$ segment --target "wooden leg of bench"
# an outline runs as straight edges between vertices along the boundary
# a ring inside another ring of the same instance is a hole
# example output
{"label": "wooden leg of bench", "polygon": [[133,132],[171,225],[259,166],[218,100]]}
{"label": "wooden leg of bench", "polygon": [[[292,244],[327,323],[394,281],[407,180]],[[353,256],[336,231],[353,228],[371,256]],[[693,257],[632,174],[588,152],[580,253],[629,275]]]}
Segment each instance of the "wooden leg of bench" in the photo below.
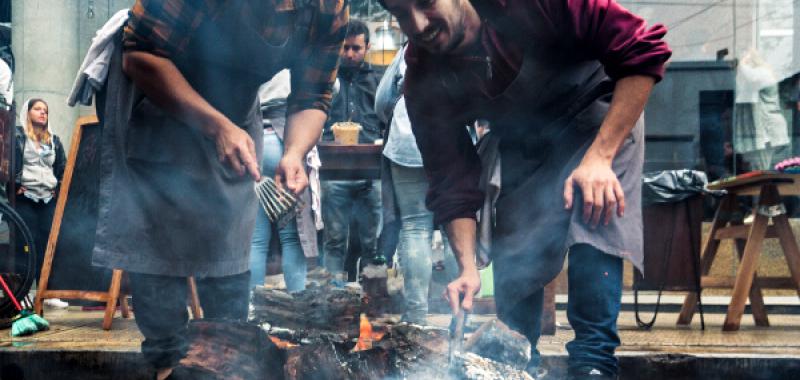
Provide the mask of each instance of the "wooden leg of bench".
{"label": "wooden leg of bench", "polygon": [[[748,295],[751,294],[751,289],[759,257],[760,257],[763,241],[765,237],[769,218],[766,216],[756,212],[754,221],[750,230],[736,278],[731,300],[723,327],[723,331],[737,331],[740,326],[741,318],[745,308]],[[759,205],[764,204],[770,198],[766,194],[768,186],[762,188]]]}
{"label": "wooden leg of bench", "polygon": [[122,270],[117,269],[112,272],[111,284],[109,288],[108,297],[106,304],[104,317],[102,326],[104,330],[110,330],[113,320],[119,295],[122,276]]}
{"label": "wooden leg of bench", "polygon": [[189,303],[191,310],[193,319],[203,319],[203,311],[200,302],[196,282],[194,277],[188,277],[187,281],[189,292]]}
{"label": "wooden leg of bench", "polygon": [[127,300],[127,295],[125,294],[120,294],[119,301],[121,312],[121,314],[123,318],[127,319],[131,317],[131,313],[129,304]]}
{"label": "wooden leg of bench", "polygon": [[122,317],[126,319],[131,318],[131,309],[127,299],[131,292],[130,287],[130,281],[129,277],[127,273],[123,271],[120,290],[119,299],[119,303]]}
{"label": "wooden leg of bench", "polygon": [[[749,293],[750,302],[752,315],[756,326],[767,327],[770,325],[763,298],[763,293],[761,287],[756,280],[758,276],[756,271],[753,279],[753,283]],[[744,253],[745,241],[740,239],[735,239],[735,245],[739,262],[741,262]]]}
{"label": "wooden leg of bench", "polygon": [[541,335],[555,335],[556,329],[556,321],[555,317],[556,307],[555,297],[558,277],[552,281],[544,288],[543,307],[542,311],[541,330]]}
{"label": "wooden leg of bench", "polygon": [[[720,240],[715,239],[716,231],[726,226],[728,223],[727,217],[733,207],[733,203],[736,197],[726,196],[722,201],[716,212],[711,230],[707,241],[703,250],[703,254],[700,261],[700,273],[701,277],[708,274],[718,251],[720,244]],[[690,325],[696,311],[698,299],[698,294],[691,290],[685,297],[676,325]]]}
{"label": "wooden leg of bench", "polygon": [[779,239],[781,245],[792,277],[799,295],[800,295],[800,250],[786,215],[781,215],[773,218],[773,223],[778,233]]}

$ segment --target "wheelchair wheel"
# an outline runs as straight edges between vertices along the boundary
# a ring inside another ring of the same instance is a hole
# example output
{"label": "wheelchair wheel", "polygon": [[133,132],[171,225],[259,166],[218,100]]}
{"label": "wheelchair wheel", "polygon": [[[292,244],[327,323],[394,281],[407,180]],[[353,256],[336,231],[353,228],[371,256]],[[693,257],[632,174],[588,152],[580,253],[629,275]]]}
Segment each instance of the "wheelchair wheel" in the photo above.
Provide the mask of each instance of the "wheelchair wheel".
{"label": "wheelchair wheel", "polygon": [[[0,213],[3,221],[7,222],[9,231],[16,233],[15,238],[23,244],[10,245],[5,256],[0,259],[0,265],[4,265],[0,273],[17,300],[26,306],[33,307],[26,300],[34,279],[36,264],[36,253],[32,234],[18,213],[4,200],[0,200]],[[0,319],[13,317],[19,313],[6,293],[0,289]],[[18,246],[22,248],[23,252],[17,255]],[[12,267],[11,262],[15,262]]]}

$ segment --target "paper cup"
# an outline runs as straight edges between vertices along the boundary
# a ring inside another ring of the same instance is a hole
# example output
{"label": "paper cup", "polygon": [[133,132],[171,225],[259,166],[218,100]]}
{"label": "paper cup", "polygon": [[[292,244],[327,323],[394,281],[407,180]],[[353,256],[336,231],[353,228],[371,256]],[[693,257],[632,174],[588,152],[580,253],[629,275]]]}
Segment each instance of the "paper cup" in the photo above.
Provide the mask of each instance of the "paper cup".
{"label": "paper cup", "polygon": [[331,128],[334,135],[335,140],[338,144],[347,145],[358,145],[358,140],[359,134],[362,128],[359,124],[350,122],[342,122],[333,124]]}

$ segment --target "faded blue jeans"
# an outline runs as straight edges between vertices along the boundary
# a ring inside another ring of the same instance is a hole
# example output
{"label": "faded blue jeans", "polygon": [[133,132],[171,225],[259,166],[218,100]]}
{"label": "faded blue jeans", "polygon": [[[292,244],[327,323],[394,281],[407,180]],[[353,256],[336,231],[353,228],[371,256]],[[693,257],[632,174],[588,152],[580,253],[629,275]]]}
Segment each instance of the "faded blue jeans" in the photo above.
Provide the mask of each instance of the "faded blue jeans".
{"label": "faded blue jeans", "polygon": [[[569,322],[575,333],[575,338],[565,346],[569,354],[568,365],[571,370],[586,367],[596,368],[615,376],[618,372],[618,363],[614,353],[620,342],[617,330],[617,320],[621,305],[623,262],[621,258],[604,253],[589,245],[580,244],[570,247],[568,259],[568,298],[567,315]],[[532,346],[529,367],[540,365],[540,355],[536,347],[540,334],[543,297],[543,290],[541,289],[524,299],[515,301],[498,299],[498,302],[517,302],[513,308],[504,308],[510,312],[498,315],[504,322],[527,337]],[[502,268],[495,266],[495,276],[502,276],[501,270],[520,270],[520,268]]]}
{"label": "faded blue jeans", "polygon": [[[286,225],[278,229],[278,234],[282,255],[282,267],[287,288],[291,292],[301,291],[305,289],[307,265],[299,237],[295,218],[291,219]],[[251,243],[250,264],[251,277],[250,284],[251,288],[257,285],[263,285],[266,274],[266,266],[272,233],[272,224],[263,209],[259,205],[254,232]],[[263,137],[264,149],[261,165],[262,175],[272,177],[283,153],[283,144],[275,132],[265,132]]]}
{"label": "faded blue jeans", "polygon": [[[354,180],[352,181],[325,181],[321,182],[322,192],[322,203],[324,227],[324,267],[332,273],[338,273],[344,271],[344,265],[348,247],[348,237],[350,233],[357,233],[361,248],[362,259],[372,259],[376,256],[378,229],[382,219],[380,180]],[[357,231],[349,231],[351,216],[354,209],[362,211],[355,216],[358,227]]]}
{"label": "faded blue jeans", "polygon": [[[425,325],[428,308],[429,287],[432,274],[432,251],[433,213],[425,207],[425,197],[428,187],[428,182],[423,168],[401,166],[391,162],[391,171],[393,186],[401,224],[398,248],[398,255],[404,279],[404,293],[406,301],[406,311],[402,320],[412,323]],[[445,250],[445,265],[451,269],[456,267],[455,258]]]}

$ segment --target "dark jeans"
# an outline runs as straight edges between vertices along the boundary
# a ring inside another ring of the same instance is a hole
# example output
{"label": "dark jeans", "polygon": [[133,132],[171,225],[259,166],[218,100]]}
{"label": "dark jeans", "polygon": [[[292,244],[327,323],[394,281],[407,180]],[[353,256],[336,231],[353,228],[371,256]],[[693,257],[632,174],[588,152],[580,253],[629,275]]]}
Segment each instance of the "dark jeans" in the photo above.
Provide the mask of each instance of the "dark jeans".
{"label": "dark jeans", "polygon": [[[323,181],[321,185],[322,189],[322,203],[324,227],[324,267],[334,274],[345,270],[345,262],[348,250],[348,239],[350,234],[357,234],[363,258],[374,258],[377,250],[378,229],[382,218],[380,180],[358,180],[354,181]],[[359,231],[350,231],[351,215],[355,209],[357,213],[355,216]]]}
{"label": "dark jeans", "polygon": [[[135,273],[129,273],[134,307],[136,314],[136,322],[145,339],[142,343],[141,350],[145,360],[157,369],[173,367],[184,357],[188,348],[188,342],[186,338],[188,326],[188,316],[187,305],[188,287],[186,278]],[[198,294],[205,318],[243,320],[247,319],[250,271],[231,276],[197,279]]]}
{"label": "dark jeans", "polygon": [[[567,317],[575,333],[575,339],[566,345],[569,356],[568,364],[570,368],[578,368],[588,366],[613,374],[618,373],[618,363],[614,353],[620,342],[616,325],[621,303],[623,263],[621,258],[606,254],[588,245],[580,244],[572,247],[569,252],[568,279],[569,283]],[[532,346],[530,366],[538,366],[540,362],[540,355],[536,347],[540,335],[543,293],[542,289],[520,301],[504,315],[499,315],[501,320],[527,337]]]}
{"label": "dark jeans", "polygon": [[[19,194],[16,198],[15,210],[20,216],[31,233],[34,241],[36,252],[36,256],[35,281],[39,281],[42,266],[52,224],[56,203],[56,198],[51,199],[49,203],[37,202]],[[23,249],[25,243],[22,234],[18,232],[16,236],[16,244],[17,248],[15,260],[16,264],[15,272],[20,273],[26,269],[27,258]]]}

